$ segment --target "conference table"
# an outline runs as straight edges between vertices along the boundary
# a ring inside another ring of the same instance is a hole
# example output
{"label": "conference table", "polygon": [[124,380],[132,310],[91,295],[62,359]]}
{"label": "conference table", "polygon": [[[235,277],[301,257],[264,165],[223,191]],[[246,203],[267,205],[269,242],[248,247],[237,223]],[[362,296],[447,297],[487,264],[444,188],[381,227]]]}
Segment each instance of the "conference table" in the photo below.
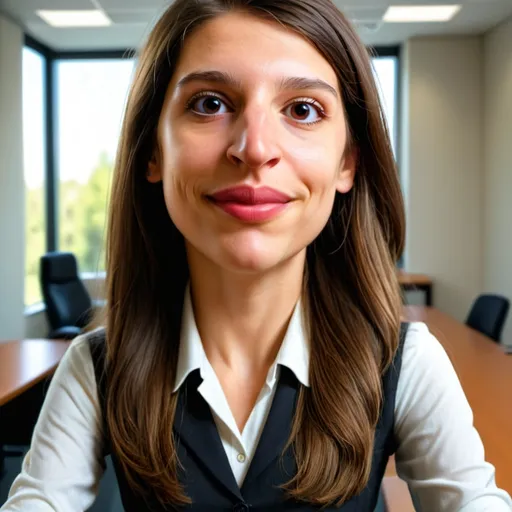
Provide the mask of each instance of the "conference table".
{"label": "conference table", "polygon": [[53,373],[68,347],[70,342],[56,340],[36,339],[0,342],[0,407],[20,395]]}
{"label": "conference table", "polygon": [[3,455],[2,444],[28,444],[44,398],[48,382],[71,342],[58,340],[36,339],[3,342],[0,342],[0,475],[3,467]]}
{"label": "conference table", "polygon": [[[405,306],[403,312],[404,321],[424,321],[445,349],[454,366],[474,415],[474,424],[483,441],[486,459],[496,467],[496,484],[512,495],[512,356],[506,354],[504,348],[487,337],[459,322],[448,315],[434,308],[419,306]],[[386,503],[389,511],[405,512],[414,511],[406,485],[395,476],[393,462],[391,461],[384,482],[383,489]]]}

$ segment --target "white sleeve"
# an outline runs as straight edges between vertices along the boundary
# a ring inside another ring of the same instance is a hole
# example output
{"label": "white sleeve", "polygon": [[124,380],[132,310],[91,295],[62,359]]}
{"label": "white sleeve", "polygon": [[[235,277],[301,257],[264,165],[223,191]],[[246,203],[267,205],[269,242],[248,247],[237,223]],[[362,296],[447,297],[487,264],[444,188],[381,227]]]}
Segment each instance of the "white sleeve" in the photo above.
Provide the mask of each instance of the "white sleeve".
{"label": "white sleeve", "polygon": [[58,367],[49,387],[33,436],[30,449],[23,462],[21,473],[15,480],[10,490],[8,499],[0,510],[4,512],[81,512],[89,508],[97,497],[99,481],[104,470],[101,416],[98,403],[95,374],[87,340],[82,336],[78,336],[71,344]]}
{"label": "white sleeve", "polygon": [[423,323],[411,323],[403,349],[402,367],[397,388],[395,410],[395,433],[398,444],[396,463],[398,476],[406,481],[421,512],[508,512],[512,511],[512,501],[506,492],[496,487],[494,466],[485,461],[483,443],[473,424],[473,415],[455,371],[443,347]]}

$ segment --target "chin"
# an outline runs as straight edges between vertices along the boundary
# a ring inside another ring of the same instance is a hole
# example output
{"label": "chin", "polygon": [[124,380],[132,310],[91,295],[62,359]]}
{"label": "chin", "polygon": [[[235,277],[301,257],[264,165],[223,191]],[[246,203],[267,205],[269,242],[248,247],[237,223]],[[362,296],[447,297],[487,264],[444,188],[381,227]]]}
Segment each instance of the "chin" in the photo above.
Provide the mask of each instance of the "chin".
{"label": "chin", "polygon": [[263,274],[275,270],[301,253],[303,248],[299,241],[292,239],[288,236],[269,236],[253,231],[251,232],[241,232],[210,236],[197,237],[194,241],[189,239],[188,246],[189,258],[191,257],[202,267],[212,266],[232,273],[251,274]]}
{"label": "chin", "polygon": [[274,251],[254,251],[232,250],[230,251],[224,250],[219,252],[217,259],[217,264],[221,267],[232,272],[239,273],[255,274],[260,273],[264,273],[271,270],[279,265],[282,260]]}

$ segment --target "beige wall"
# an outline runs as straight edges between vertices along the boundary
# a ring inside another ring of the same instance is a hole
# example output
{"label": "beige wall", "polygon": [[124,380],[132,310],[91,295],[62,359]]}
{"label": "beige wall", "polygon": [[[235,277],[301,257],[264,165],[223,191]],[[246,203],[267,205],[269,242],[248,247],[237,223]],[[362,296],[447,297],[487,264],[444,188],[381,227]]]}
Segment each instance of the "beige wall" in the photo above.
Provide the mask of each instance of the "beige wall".
{"label": "beige wall", "polygon": [[38,338],[47,337],[50,329],[48,323],[45,311],[44,310],[33,313],[25,317],[25,338]]}
{"label": "beige wall", "polygon": [[[505,295],[512,300],[512,19],[495,29],[484,37],[485,72],[484,117],[484,139],[485,143],[484,160],[484,193],[483,212],[484,234],[483,240],[484,256],[484,290]],[[503,342],[512,345],[512,321],[509,316],[503,336]]]}
{"label": "beige wall", "polygon": [[430,274],[435,282],[434,305],[461,320],[464,319],[473,299],[480,291],[482,283],[482,142],[482,39],[478,37],[452,37],[448,38],[422,38],[410,40],[405,46],[402,79],[403,102],[402,137],[402,169],[407,200],[408,225],[405,264],[407,270]]}
{"label": "beige wall", "polygon": [[0,16],[0,259],[0,340],[23,336],[25,327],[24,316],[24,230],[25,226],[22,133],[22,54],[23,34],[19,27]]}

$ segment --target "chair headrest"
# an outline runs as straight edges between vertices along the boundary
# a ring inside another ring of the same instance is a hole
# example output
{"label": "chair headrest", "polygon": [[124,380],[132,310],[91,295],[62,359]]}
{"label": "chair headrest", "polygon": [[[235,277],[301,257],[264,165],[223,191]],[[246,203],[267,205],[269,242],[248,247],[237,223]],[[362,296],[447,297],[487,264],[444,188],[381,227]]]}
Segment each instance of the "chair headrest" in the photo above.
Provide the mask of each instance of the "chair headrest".
{"label": "chair headrest", "polygon": [[54,283],[67,282],[71,280],[78,279],[78,271],[76,259],[73,253],[59,252],[45,254],[41,259],[42,274],[45,281]]}

